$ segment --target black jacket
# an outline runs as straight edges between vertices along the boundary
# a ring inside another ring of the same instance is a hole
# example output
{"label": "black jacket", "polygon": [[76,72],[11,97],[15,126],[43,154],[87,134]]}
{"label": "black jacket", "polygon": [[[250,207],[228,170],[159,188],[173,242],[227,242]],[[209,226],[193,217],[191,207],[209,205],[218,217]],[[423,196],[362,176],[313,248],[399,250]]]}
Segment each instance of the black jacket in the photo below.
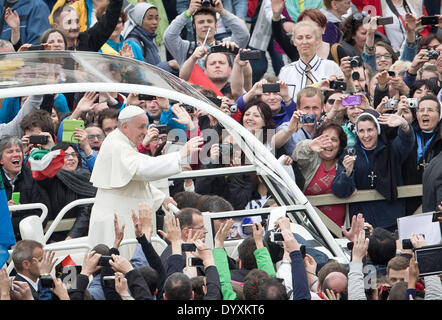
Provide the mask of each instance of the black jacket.
{"label": "black jacket", "polygon": [[110,0],[110,1],[105,13],[101,19],[90,28],[83,32],[79,34],[75,48],[78,51],[90,51],[97,52],[102,46],[109,38],[117,25],[121,10],[123,1],[121,0]]}
{"label": "black jacket", "polygon": [[[404,185],[422,184],[424,171],[424,167],[422,164],[422,158],[418,164],[417,157],[417,144],[416,139],[412,150],[403,164],[402,169],[403,179]],[[440,153],[442,149],[441,128],[441,122],[435,127],[435,134],[425,153],[424,157],[427,164]],[[412,215],[422,203],[422,197],[406,198],[406,215]],[[415,132],[416,138],[421,135],[422,130],[421,130],[416,122],[413,126]]]}
{"label": "black jacket", "polygon": [[[33,179],[31,170],[27,165],[23,165],[20,173],[18,174],[17,179],[14,184],[14,190],[8,178],[7,179],[2,166],[0,166],[0,169],[5,188],[7,199],[10,200],[13,192],[20,192],[20,204],[39,203],[43,203],[49,209],[48,216],[44,222],[43,229],[48,221],[49,213],[51,210],[49,197],[46,191],[38,185],[37,181]],[[25,210],[12,212],[12,216],[11,218],[15,235],[17,241],[21,239],[19,232],[19,224],[21,220],[29,216],[34,215],[41,216],[41,209],[33,209],[31,210]]]}
{"label": "black jacket", "polygon": [[[255,187],[250,178],[250,175],[246,174],[237,174],[239,175],[202,177],[195,179],[195,192],[204,195],[217,195],[225,199],[230,202],[235,210],[241,210],[245,209],[246,205],[252,200]],[[222,166],[218,164],[210,164],[201,166],[201,169],[214,168],[218,168]]]}
{"label": "black jacket", "polygon": [[439,155],[432,159],[429,165],[425,168],[423,176],[423,186],[422,209],[423,212],[438,211],[438,207],[442,200],[442,153],[439,153]]}
{"label": "black jacket", "polygon": [[[51,206],[51,211],[49,215],[51,220],[55,219],[59,212],[68,204],[73,201],[88,197],[72,190],[56,175],[52,178],[48,178],[37,182],[44,189],[45,189],[50,198]],[[73,238],[80,237],[87,235],[88,231],[91,205],[80,205],[82,206],[77,206],[67,212],[63,218],[63,219],[76,218],[74,225],[68,233],[64,232],[58,232],[53,234],[49,240],[61,241],[68,235]],[[87,169],[79,169],[83,171]]]}

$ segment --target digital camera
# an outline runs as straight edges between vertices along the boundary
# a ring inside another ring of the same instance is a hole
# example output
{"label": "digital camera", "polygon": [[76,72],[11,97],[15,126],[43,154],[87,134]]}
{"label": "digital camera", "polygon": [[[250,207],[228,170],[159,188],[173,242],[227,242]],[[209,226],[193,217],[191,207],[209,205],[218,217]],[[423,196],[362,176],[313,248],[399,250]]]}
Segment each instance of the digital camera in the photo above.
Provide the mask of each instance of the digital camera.
{"label": "digital camera", "polygon": [[408,107],[411,108],[417,108],[418,106],[418,99],[416,98],[407,98],[408,103]]}
{"label": "digital camera", "polygon": [[213,0],[202,0],[201,3],[202,6],[207,7],[211,7],[209,6],[215,7],[215,4]]}
{"label": "digital camera", "polygon": [[303,123],[307,124],[308,123],[315,123],[316,117],[314,114],[303,114],[302,116],[301,114],[300,122]]}
{"label": "digital camera", "polygon": [[238,111],[238,105],[236,104],[226,104],[229,106],[229,110],[232,114],[236,114]]}
{"label": "digital camera", "polygon": [[362,65],[362,60],[360,56],[352,56],[354,57],[350,57],[349,56],[348,61],[350,61],[350,66],[353,68],[357,67]]}
{"label": "digital camera", "polygon": [[429,51],[428,54],[428,58],[429,60],[433,59],[437,59],[438,58],[440,54],[439,51]]}
{"label": "digital camera", "polygon": [[386,108],[390,108],[394,109],[397,108],[398,102],[399,101],[394,99],[390,99],[386,102],[385,106]]}
{"label": "digital camera", "polygon": [[233,145],[230,143],[223,143],[219,144],[219,152],[221,156],[225,155],[225,156],[234,154],[233,153]]}

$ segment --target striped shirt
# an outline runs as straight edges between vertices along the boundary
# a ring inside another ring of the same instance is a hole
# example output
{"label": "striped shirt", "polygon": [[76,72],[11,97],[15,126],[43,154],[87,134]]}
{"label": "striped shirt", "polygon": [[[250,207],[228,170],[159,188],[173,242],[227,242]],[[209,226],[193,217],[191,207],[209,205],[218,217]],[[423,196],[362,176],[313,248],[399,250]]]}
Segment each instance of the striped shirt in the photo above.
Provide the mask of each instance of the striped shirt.
{"label": "striped shirt", "polygon": [[[343,76],[343,72],[340,68],[334,61],[323,59],[315,55],[307,65],[300,59],[282,68],[279,75],[279,79],[289,84],[289,92],[293,100],[296,100],[297,93],[307,85],[308,77],[312,83],[316,83],[324,79],[329,79],[332,75]],[[310,71],[307,73],[310,68]]]}

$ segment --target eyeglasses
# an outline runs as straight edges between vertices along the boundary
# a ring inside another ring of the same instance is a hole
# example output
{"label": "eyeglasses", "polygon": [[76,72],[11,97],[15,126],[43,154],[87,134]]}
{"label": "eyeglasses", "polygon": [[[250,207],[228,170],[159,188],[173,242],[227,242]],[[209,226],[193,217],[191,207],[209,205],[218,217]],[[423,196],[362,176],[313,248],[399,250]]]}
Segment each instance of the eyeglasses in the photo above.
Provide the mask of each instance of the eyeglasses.
{"label": "eyeglasses", "polygon": [[329,99],[328,98],[327,103],[333,105],[335,103],[336,99]]}
{"label": "eyeglasses", "polygon": [[102,140],[104,139],[104,135],[100,134],[89,134],[88,137],[89,140],[94,140],[92,139],[97,138],[98,140]]}
{"label": "eyeglasses", "polygon": [[160,20],[161,22],[161,18],[158,16],[155,17],[151,16],[146,16],[144,19],[144,20],[151,21],[155,20],[159,22]]}
{"label": "eyeglasses", "polygon": [[151,140],[152,142],[156,142],[160,141],[163,142],[167,141],[167,136],[163,136],[165,137],[158,137]]}
{"label": "eyeglasses", "polygon": [[65,159],[66,159],[70,157],[72,157],[77,158],[77,154],[74,152],[70,153],[65,153],[65,157],[64,155]]}
{"label": "eyeglasses", "polygon": [[390,54],[376,54],[376,59],[380,59],[383,58],[388,59],[392,59],[392,55]]}

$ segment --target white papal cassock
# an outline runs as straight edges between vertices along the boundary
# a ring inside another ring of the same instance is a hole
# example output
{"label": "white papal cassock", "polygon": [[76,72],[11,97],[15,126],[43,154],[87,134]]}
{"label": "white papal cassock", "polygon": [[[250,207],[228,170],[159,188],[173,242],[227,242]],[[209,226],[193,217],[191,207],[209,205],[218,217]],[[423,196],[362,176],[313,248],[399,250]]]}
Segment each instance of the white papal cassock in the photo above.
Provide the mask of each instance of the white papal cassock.
{"label": "white papal cassock", "polygon": [[[138,214],[138,204],[145,201],[153,208],[154,212],[159,208],[166,196],[149,182],[172,176],[181,172],[180,157],[178,152],[156,157],[151,157],[139,152],[134,144],[119,129],[115,129],[103,142],[92,173],[90,180],[97,189],[96,199],[92,208],[88,238],[89,244],[93,246],[103,243],[111,247],[115,240],[114,223],[114,212],[118,215],[119,225],[125,224],[125,232],[124,239],[135,237],[131,213],[132,208]],[[154,229],[156,224],[154,219]]]}

